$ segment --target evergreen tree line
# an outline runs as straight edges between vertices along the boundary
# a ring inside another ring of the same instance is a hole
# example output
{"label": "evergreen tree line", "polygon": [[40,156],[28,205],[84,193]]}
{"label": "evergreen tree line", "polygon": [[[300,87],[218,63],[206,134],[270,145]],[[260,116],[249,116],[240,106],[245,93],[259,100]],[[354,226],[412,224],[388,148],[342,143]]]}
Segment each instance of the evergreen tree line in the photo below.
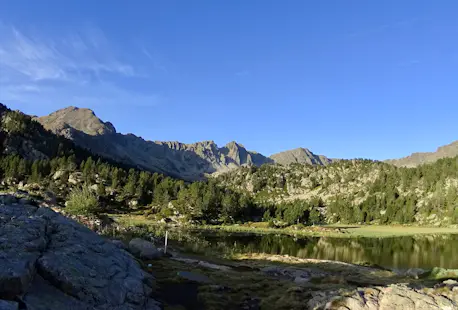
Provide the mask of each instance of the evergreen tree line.
{"label": "evergreen tree line", "polygon": [[[97,186],[97,194],[112,203],[116,200],[127,207],[127,201],[137,200],[140,206],[146,206],[154,213],[170,216],[177,212],[193,221],[212,223],[217,222],[231,223],[252,220],[280,220],[290,224],[299,223],[313,224],[322,221],[357,223],[413,223],[420,216],[424,218],[433,215],[451,223],[458,223],[458,157],[442,159],[434,163],[413,168],[400,168],[387,164],[363,159],[338,161],[325,167],[296,164],[285,167],[274,165],[245,168],[204,181],[189,183],[159,174],[142,171],[93,155],[88,150],[78,147],[71,141],[49,132],[28,116],[0,105],[1,122],[0,145],[17,151],[21,156],[1,156],[0,161],[0,172],[3,178],[32,183],[43,183],[53,187],[53,178],[59,170],[61,180],[67,180],[70,175],[78,172],[87,186]],[[376,175],[373,182],[366,184],[352,197],[339,194],[324,200],[317,198],[286,202],[277,197],[289,196],[290,187],[325,190],[336,184],[351,184],[366,175],[370,180],[372,174]],[[24,147],[26,141],[32,143],[34,149],[50,159],[30,161],[24,159],[30,155]]]}
{"label": "evergreen tree line", "polygon": [[[324,221],[354,223],[370,223],[376,221],[381,224],[398,223],[414,223],[418,214],[426,217],[434,213],[441,219],[448,219],[452,223],[458,223],[458,158],[443,159],[433,164],[421,166],[417,168],[398,168],[382,163],[378,178],[359,194],[363,196],[356,204],[347,197],[335,196],[325,201],[318,197],[307,200],[300,200],[273,203],[256,199],[255,194],[230,188],[218,178],[190,183],[168,177],[161,174],[118,167],[100,159],[95,160],[91,157],[81,161],[73,154],[65,157],[57,157],[50,160],[41,160],[29,161],[17,156],[1,156],[0,161],[0,173],[4,179],[43,184],[54,188],[56,172],[64,185],[75,186],[68,182],[70,175],[78,175],[87,187],[96,188],[97,196],[120,203],[125,211],[129,211],[129,201],[136,200],[139,206],[145,206],[149,213],[159,214],[165,218],[177,214],[183,215],[188,220],[200,223],[233,223],[256,220],[273,221],[277,220],[290,224],[316,224]],[[269,166],[264,168],[250,168],[252,173],[261,170],[271,171],[273,176],[257,183],[260,191],[264,191],[268,185],[281,190],[285,189],[289,177],[275,173],[275,166]],[[380,168],[380,163],[365,162],[364,167],[376,165]],[[314,186],[322,186],[323,179],[316,179]]]}
{"label": "evergreen tree line", "polygon": [[[383,224],[396,223],[409,224],[431,216],[445,223],[458,224],[458,157],[441,159],[431,164],[427,164],[412,168],[401,168],[385,163],[362,159],[354,160],[343,160],[324,167],[299,164],[293,164],[286,166],[267,165],[259,167],[243,168],[239,171],[228,173],[220,176],[219,180],[227,186],[238,189],[242,191],[248,189],[256,201],[262,201],[291,196],[290,192],[315,192],[326,197],[318,209],[322,211],[321,217],[328,222],[363,223],[378,223]],[[302,201],[290,203],[284,208],[285,203],[277,203],[279,209],[287,209],[287,217],[294,213],[292,209],[299,210]],[[333,194],[336,185],[354,191],[351,193]],[[295,218],[301,220],[305,217],[301,215]],[[275,213],[269,212],[270,217],[275,217]]]}

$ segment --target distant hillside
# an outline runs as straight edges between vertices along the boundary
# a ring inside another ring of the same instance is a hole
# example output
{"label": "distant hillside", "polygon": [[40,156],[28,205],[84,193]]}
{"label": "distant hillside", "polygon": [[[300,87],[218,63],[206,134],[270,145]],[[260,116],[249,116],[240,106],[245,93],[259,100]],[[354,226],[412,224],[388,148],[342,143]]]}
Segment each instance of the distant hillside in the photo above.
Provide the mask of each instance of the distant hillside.
{"label": "distant hillside", "polygon": [[220,186],[251,197],[256,205],[267,206],[274,205],[264,217],[282,219],[292,224],[310,218],[312,210],[318,209],[323,219],[330,223],[342,222],[351,223],[410,223],[415,222],[419,224],[436,225],[458,224],[458,157],[441,159],[430,165],[421,165],[413,169],[399,168],[385,163],[367,160],[340,160],[325,166],[313,166],[305,164],[291,164],[286,166],[274,165],[265,165],[259,168],[243,168],[218,176],[216,180]]}
{"label": "distant hillside", "polygon": [[36,118],[46,129],[72,140],[77,144],[96,153],[127,164],[151,171],[158,171],[173,176],[189,180],[201,179],[207,174],[229,170],[246,165],[252,165],[259,166],[266,163],[274,163],[271,159],[255,152],[247,151],[244,146],[235,142],[231,142],[220,148],[212,141],[206,141],[189,144],[175,142],[147,141],[132,134],[125,135],[116,132],[115,128],[111,123],[100,120],[92,110],[73,107],[69,107],[57,111],[47,116]]}
{"label": "distant hillside", "polygon": [[403,158],[397,159],[387,160],[386,162],[394,165],[400,167],[414,167],[423,164],[427,163],[431,163],[443,158],[447,158],[454,157],[458,155],[458,140],[450,144],[440,147],[434,152],[430,152],[414,153],[409,156]]}
{"label": "distant hillside", "polygon": [[319,165],[323,166],[328,164],[332,162],[332,160],[322,155],[317,155],[312,152],[308,149],[304,148],[299,148],[290,150],[274,154],[269,157],[279,164],[286,165],[294,163],[308,164],[313,165]]}

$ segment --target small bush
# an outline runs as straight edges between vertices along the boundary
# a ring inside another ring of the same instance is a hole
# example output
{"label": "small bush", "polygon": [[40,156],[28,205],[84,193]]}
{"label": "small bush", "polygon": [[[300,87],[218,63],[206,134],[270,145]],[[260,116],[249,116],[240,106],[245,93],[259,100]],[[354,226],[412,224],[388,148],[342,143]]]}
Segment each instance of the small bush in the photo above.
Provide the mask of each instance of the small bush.
{"label": "small bush", "polygon": [[160,214],[162,217],[163,218],[167,218],[173,216],[174,214],[173,210],[167,207],[165,207],[160,210]]}
{"label": "small bush", "polygon": [[270,221],[272,218],[270,212],[270,210],[266,210],[263,215],[263,221]]}
{"label": "small bush", "polygon": [[91,215],[95,214],[99,211],[99,207],[97,198],[93,192],[86,187],[82,188],[83,189],[76,188],[69,194],[67,202],[67,207],[64,209],[71,214],[76,215]]}
{"label": "small bush", "polygon": [[270,219],[268,222],[268,228],[276,228],[276,226],[273,220],[274,219]]}

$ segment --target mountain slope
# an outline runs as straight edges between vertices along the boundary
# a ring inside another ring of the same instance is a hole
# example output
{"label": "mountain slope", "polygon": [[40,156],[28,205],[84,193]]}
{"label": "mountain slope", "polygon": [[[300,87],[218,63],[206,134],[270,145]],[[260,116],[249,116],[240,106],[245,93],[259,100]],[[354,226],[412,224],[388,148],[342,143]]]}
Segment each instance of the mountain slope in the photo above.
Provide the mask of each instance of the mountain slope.
{"label": "mountain slope", "polygon": [[447,145],[440,147],[434,152],[422,152],[414,153],[409,156],[399,159],[395,159],[384,161],[390,164],[400,167],[414,167],[423,164],[427,163],[431,163],[443,158],[447,158],[454,157],[458,155],[458,140]]}
{"label": "mountain slope", "polygon": [[220,186],[251,197],[257,206],[273,206],[264,218],[273,217],[277,219],[281,218],[292,224],[311,216],[311,210],[316,207],[324,219],[330,223],[342,222],[351,223],[410,223],[415,222],[419,224],[436,225],[458,224],[458,157],[439,160],[429,165],[423,165],[410,169],[399,168],[386,163],[367,160],[340,160],[325,166],[313,166],[305,164],[277,165],[266,165],[256,169],[241,168],[216,177],[216,181]]}
{"label": "mountain slope", "polygon": [[91,156],[96,157],[86,149],[77,146],[71,141],[48,131],[41,125],[29,116],[19,111],[13,111],[9,109],[4,105],[0,103],[0,153],[3,155],[17,155],[23,158],[31,161],[36,160],[49,159],[57,157],[62,157],[73,156],[79,161],[84,160]]}
{"label": "mountain slope", "polygon": [[297,163],[315,165],[326,165],[332,162],[332,160],[322,155],[317,155],[312,152],[308,149],[304,148],[299,148],[290,150],[274,154],[269,157],[278,164],[287,165],[293,163]]}
{"label": "mountain slope", "polygon": [[259,166],[265,163],[274,163],[271,159],[255,152],[248,151],[241,145],[233,141],[220,149],[213,141],[206,141],[189,144],[174,142],[147,141],[132,134],[123,135],[117,132],[111,123],[101,121],[92,110],[69,107],[57,111],[47,116],[36,118],[46,129],[72,140],[77,144],[105,157],[151,171],[156,171],[185,179],[192,180],[200,179],[206,174],[225,171],[245,165],[254,165]]}

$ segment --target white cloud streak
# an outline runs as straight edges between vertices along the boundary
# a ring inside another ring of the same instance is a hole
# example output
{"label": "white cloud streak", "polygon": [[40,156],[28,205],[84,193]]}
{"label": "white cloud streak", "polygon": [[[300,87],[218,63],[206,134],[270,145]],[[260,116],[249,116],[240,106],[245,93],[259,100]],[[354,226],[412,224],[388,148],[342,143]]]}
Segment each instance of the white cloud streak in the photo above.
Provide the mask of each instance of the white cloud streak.
{"label": "white cloud streak", "polygon": [[3,27],[0,31],[1,36],[0,59],[0,66],[5,67],[24,75],[32,80],[64,80],[71,79],[74,75],[79,76],[83,74],[93,74],[97,76],[104,73],[115,73],[127,76],[134,76],[135,72],[132,66],[121,62],[115,59],[110,53],[110,49],[106,39],[100,31],[96,29],[91,29],[86,36],[79,34],[73,34],[64,39],[52,40],[29,36],[22,33],[14,27]]}
{"label": "white cloud streak", "polygon": [[[147,79],[146,75],[140,74],[134,65],[125,61],[101,30],[95,27],[87,27],[63,37],[55,37],[26,33],[13,26],[6,26],[0,22],[0,102],[7,103],[11,101],[29,104],[33,101],[37,104],[68,105],[73,104],[84,105],[97,103],[113,105],[120,104],[130,104],[144,106],[157,105],[159,96],[148,91],[144,93],[129,90],[127,86],[131,79]],[[155,58],[144,50],[139,52],[144,54],[151,62]]]}

